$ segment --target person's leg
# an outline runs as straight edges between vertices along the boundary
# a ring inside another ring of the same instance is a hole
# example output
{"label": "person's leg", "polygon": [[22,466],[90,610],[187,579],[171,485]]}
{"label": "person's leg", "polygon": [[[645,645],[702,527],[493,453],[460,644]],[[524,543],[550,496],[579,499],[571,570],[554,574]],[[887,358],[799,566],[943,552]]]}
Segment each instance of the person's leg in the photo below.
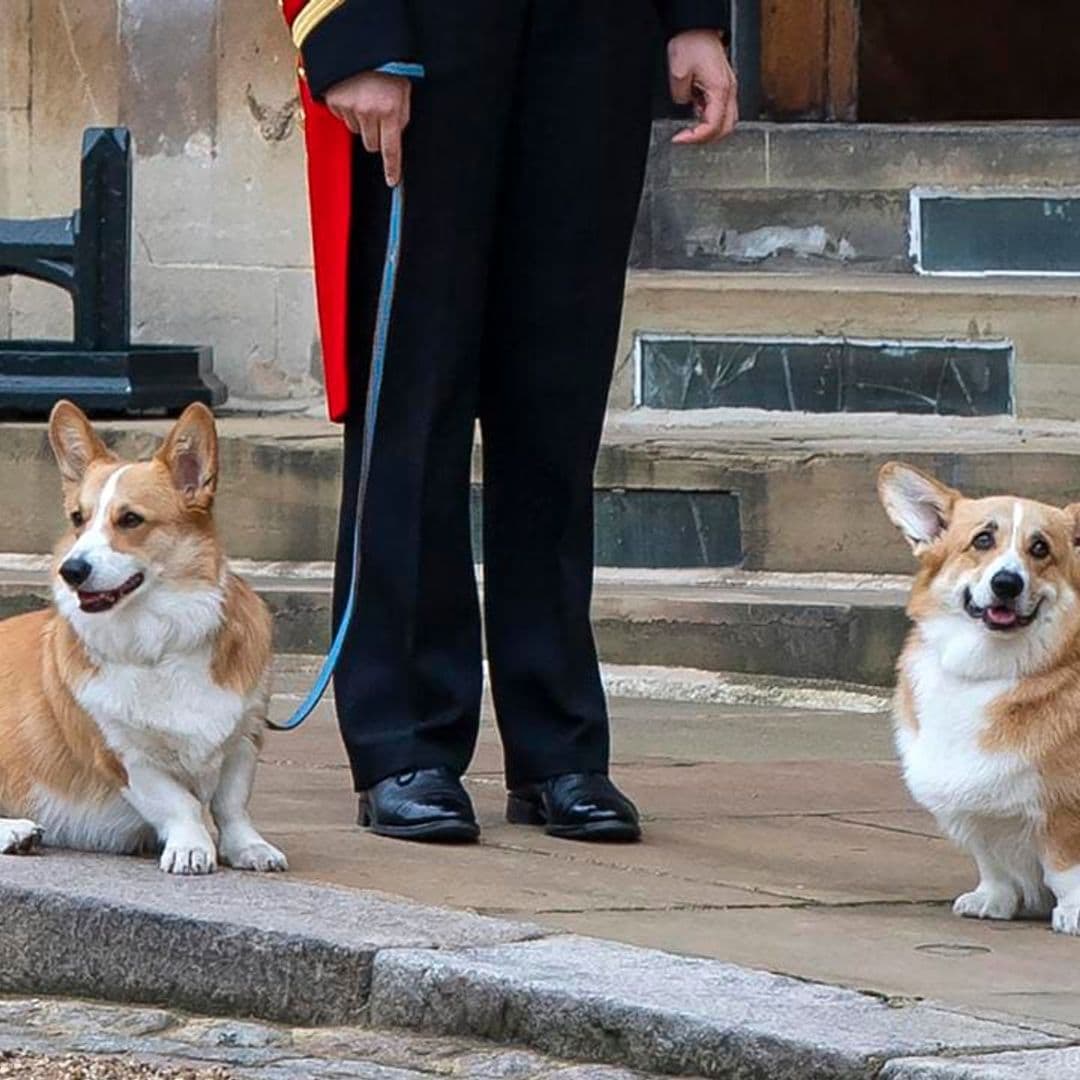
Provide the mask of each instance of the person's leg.
{"label": "person's leg", "polygon": [[[479,618],[469,528],[470,459],[477,406],[478,372],[492,230],[514,70],[525,0],[487,0],[448,6],[440,0],[421,0],[412,6],[428,78],[415,86],[405,159],[406,204],[401,264],[363,528],[363,570],[356,614],[334,685],[339,718],[358,792],[395,773],[443,766],[459,776],[473,754],[482,686]],[[382,270],[389,199],[378,158],[364,153],[358,141],[352,276],[352,415],[346,425],[342,509],[335,589],[335,613],[340,619],[351,575],[355,500],[363,434],[362,417],[376,295]]]}
{"label": "person's leg", "polygon": [[550,0],[533,4],[515,103],[515,124],[507,149],[507,185],[501,202],[491,284],[481,394],[484,464],[484,536],[486,628],[495,702],[506,751],[507,780],[510,788],[567,773],[607,773],[609,753],[608,721],[590,621],[593,562],[593,476],[617,341],[628,253],[642,185],[649,135],[656,26],[650,0]]}

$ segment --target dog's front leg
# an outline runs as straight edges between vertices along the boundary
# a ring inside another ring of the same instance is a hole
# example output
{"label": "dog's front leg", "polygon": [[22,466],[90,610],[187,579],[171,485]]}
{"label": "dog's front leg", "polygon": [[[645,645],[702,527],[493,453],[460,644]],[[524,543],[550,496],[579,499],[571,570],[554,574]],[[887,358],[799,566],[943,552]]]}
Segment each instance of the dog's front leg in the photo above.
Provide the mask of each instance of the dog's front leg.
{"label": "dog's front leg", "polygon": [[185,875],[210,874],[216,867],[216,854],[214,842],[205,824],[202,804],[193,794],[165,771],[145,761],[124,762],[129,780],[123,796],[155,830],[164,847],[160,862],[161,869],[169,873]]}
{"label": "dog's front leg", "polygon": [[253,825],[248,810],[257,762],[257,747],[253,737],[245,735],[239,738],[226,754],[217,788],[211,803],[212,813],[219,830],[219,848],[223,863],[236,869],[262,871],[283,871],[287,869],[286,857],[282,852],[264,840]]}
{"label": "dog's front leg", "polygon": [[1052,926],[1055,931],[1075,936],[1080,935],[1080,864],[1064,869],[1059,869],[1049,861],[1046,867],[1046,880],[1056,897],[1057,903],[1052,912]]}
{"label": "dog's front leg", "polygon": [[968,846],[978,865],[980,880],[976,889],[958,897],[953,906],[954,913],[963,917],[996,920],[1012,920],[1018,916],[1022,907],[1024,891],[1010,874],[1008,867],[990,842],[985,837],[968,837]]}

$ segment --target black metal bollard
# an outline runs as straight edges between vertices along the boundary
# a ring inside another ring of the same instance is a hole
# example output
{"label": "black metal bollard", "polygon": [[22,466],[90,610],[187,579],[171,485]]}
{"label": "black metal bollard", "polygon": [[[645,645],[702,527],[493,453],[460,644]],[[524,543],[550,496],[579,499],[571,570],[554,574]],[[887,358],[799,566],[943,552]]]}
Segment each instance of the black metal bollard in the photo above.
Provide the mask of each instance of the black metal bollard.
{"label": "black metal bollard", "polygon": [[82,142],[81,205],[70,217],[25,221],[0,219],[0,276],[19,274],[54,284],[72,294],[74,316],[74,341],[0,341],[0,412],[41,414],[65,396],[92,413],[176,411],[195,401],[218,406],[226,400],[226,388],[212,372],[212,349],[205,346],[131,344],[130,335],[132,204],[132,159],[130,134],[125,128],[87,129]]}

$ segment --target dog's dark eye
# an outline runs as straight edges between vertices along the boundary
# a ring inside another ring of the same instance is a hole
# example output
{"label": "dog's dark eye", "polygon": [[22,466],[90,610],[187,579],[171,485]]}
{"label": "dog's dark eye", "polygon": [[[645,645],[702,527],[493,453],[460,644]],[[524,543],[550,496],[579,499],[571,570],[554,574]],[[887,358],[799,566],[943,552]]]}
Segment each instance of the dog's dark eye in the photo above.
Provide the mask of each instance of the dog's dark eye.
{"label": "dog's dark eye", "polygon": [[75,510],[70,515],[70,520],[72,524],[76,529],[81,528],[85,522],[84,514],[79,510]]}
{"label": "dog's dark eye", "polygon": [[972,547],[977,550],[984,551],[992,549],[995,545],[995,540],[993,532],[988,531],[983,531],[976,535],[972,543]]}
{"label": "dog's dark eye", "polygon": [[1033,558],[1041,560],[1047,558],[1050,554],[1050,550],[1049,546],[1045,540],[1037,537],[1032,543],[1029,549],[1029,553]]}
{"label": "dog's dark eye", "polygon": [[127,511],[119,518],[117,523],[120,528],[129,530],[137,528],[143,524],[145,520],[142,516],[132,511]]}

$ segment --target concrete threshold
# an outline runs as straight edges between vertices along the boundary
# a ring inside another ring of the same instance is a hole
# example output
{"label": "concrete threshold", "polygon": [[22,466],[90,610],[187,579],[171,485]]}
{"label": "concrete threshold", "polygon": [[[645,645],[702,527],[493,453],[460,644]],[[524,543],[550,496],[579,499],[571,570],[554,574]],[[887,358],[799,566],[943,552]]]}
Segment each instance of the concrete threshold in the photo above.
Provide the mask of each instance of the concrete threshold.
{"label": "concrete threshold", "polygon": [[[1074,1075],[1077,1050],[1051,1030],[920,1002],[894,1000],[706,960],[542,930],[528,925],[408,903],[386,895],[227,872],[188,880],[163,876],[149,860],[49,852],[37,858],[0,858],[0,991],[46,993],[155,1004],[304,1025],[363,1023],[522,1044],[560,1056],[682,1075],[806,1080],[886,1076],[894,1080],[934,1077]],[[1026,1072],[985,1072],[1020,1065]]]}

